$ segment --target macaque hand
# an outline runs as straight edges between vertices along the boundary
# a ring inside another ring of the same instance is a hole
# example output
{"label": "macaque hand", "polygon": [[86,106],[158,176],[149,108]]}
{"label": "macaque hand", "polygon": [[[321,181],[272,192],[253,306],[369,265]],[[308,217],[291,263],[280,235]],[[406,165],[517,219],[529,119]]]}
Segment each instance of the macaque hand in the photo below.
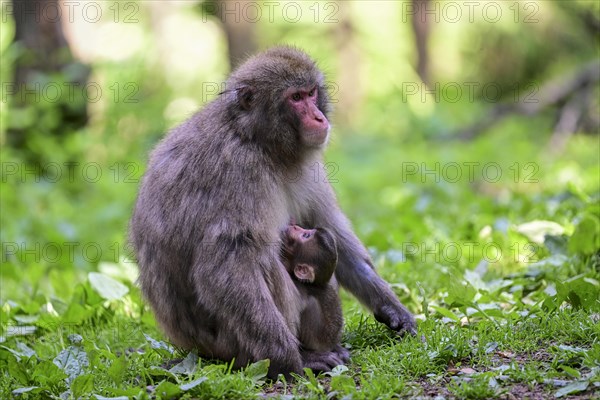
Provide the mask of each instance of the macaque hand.
{"label": "macaque hand", "polygon": [[416,323],[414,318],[408,310],[398,302],[395,304],[387,304],[382,306],[374,312],[374,316],[377,321],[383,323],[401,336],[408,334],[414,336],[417,334]]}

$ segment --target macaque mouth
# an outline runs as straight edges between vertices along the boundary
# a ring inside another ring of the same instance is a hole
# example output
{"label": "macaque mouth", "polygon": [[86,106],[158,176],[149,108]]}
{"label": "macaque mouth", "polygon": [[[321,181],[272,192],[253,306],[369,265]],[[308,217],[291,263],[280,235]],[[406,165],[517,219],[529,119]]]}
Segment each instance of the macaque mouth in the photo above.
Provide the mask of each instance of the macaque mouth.
{"label": "macaque mouth", "polygon": [[330,126],[326,121],[325,123],[318,126],[312,127],[306,127],[304,133],[305,139],[309,142],[313,144],[319,145],[325,143],[327,139],[329,134]]}

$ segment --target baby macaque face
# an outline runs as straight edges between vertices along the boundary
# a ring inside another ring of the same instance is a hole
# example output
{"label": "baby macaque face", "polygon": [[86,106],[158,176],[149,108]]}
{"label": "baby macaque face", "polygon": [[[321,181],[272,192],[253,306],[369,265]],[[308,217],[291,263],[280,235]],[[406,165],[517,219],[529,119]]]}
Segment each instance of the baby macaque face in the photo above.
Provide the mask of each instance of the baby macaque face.
{"label": "baby macaque face", "polygon": [[283,255],[285,264],[288,271],[295,279],[301,282],[317,285],[326,285],[334,272],[337,262],[337,248],[334,236],[331,232],[323,228],[305,229],[297,225],[291,225],[284,231],[283,246]]}

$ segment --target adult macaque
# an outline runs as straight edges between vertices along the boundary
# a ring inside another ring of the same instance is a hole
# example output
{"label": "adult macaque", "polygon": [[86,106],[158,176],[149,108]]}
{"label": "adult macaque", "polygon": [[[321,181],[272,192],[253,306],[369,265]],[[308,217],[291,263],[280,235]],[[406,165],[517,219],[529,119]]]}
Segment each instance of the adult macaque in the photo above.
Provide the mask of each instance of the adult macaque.
{"label": "adult macaque", "polygon": [[[341,306],[338,294],[338,286],[334,274],[337,262],[337,248],[335,238],[332,233],[323,228],[309,229],[304,229],[296,225],[290,225],[283,234],[282,260],[287,270],[295,281],[296,285],[302,296],[304,306],[301,311],[300,324],[298,335],[302,349],[307,351],[324,352],[334,352],[338,357],[337,364],[342,364],[349,360],[349,352],[340,345],[343,326],[343,318]],[[319,367],[313,365],[313,369],[328,370],[329,365],[325,364]]]}
{"label": "adult macaque", "polygon": [[140,188],[130,227],[131,238],[140,268],[139,283],[162,328],[174,344],[186,349],[197,349],[200,355],[234,361],[237,367],[262,359],[270,359],[269,377],[301,371],[303,367],[334,366],[337,359],[335,352],[307,352],[300,348],[297,337],[300,315],[301,295],[280,260],[280,232],[292,218],[302,226],[324,226],[335,235],[338,247],[337,280],[375,313],[375,318],[398,332],[415,332],[415,320],[374,270],[367,251],[353,232],[347,219],[338,207],[333,191],[328,183],[314,178],[314,164],[322,165],[322,151],[327,142],[330,128],[327,116],[329,106],[322,75],[308,55],[294,48],[276,47],[252,57],[231,74],[221,95],[184,123],[171,131],[153,151]]}

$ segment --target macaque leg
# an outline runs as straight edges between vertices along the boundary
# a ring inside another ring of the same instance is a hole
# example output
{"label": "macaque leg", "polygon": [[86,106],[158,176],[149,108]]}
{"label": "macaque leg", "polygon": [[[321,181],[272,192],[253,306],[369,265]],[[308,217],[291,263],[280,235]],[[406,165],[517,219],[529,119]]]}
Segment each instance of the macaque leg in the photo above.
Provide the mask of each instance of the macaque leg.
{"label": "macaque leg", "polygon": [[[238,247],[236,253],[218,255],[210,252],[205,252],[201,261],[194,269],[195,273],[193,281],[198,291],[202,293],[199,297],[202,307],[208,310],[220,310],[211,316],[216,322],[214,335],[203,338],[204,347],[210,350],[210,356],[225,360],[235,359],[235,367],[244,367],[247,363],[270,358],[269,378],[276,378],[279,373],[301,372],[302,362],[300,355],[298,342],[293,331],[294,308],[286,308],[278,309],[278,305],[299,303],[295,295],[293,282],[277,259],[271,263],[273,255],[270,251],[249,250]],[[255,267],[242,270],[236,268],[242,261],[249,259],[257,260]],[[240,272],[226,275],[217,273],[223,269]],[[214,261],[210,263],[206,261],[211,256]]]}

